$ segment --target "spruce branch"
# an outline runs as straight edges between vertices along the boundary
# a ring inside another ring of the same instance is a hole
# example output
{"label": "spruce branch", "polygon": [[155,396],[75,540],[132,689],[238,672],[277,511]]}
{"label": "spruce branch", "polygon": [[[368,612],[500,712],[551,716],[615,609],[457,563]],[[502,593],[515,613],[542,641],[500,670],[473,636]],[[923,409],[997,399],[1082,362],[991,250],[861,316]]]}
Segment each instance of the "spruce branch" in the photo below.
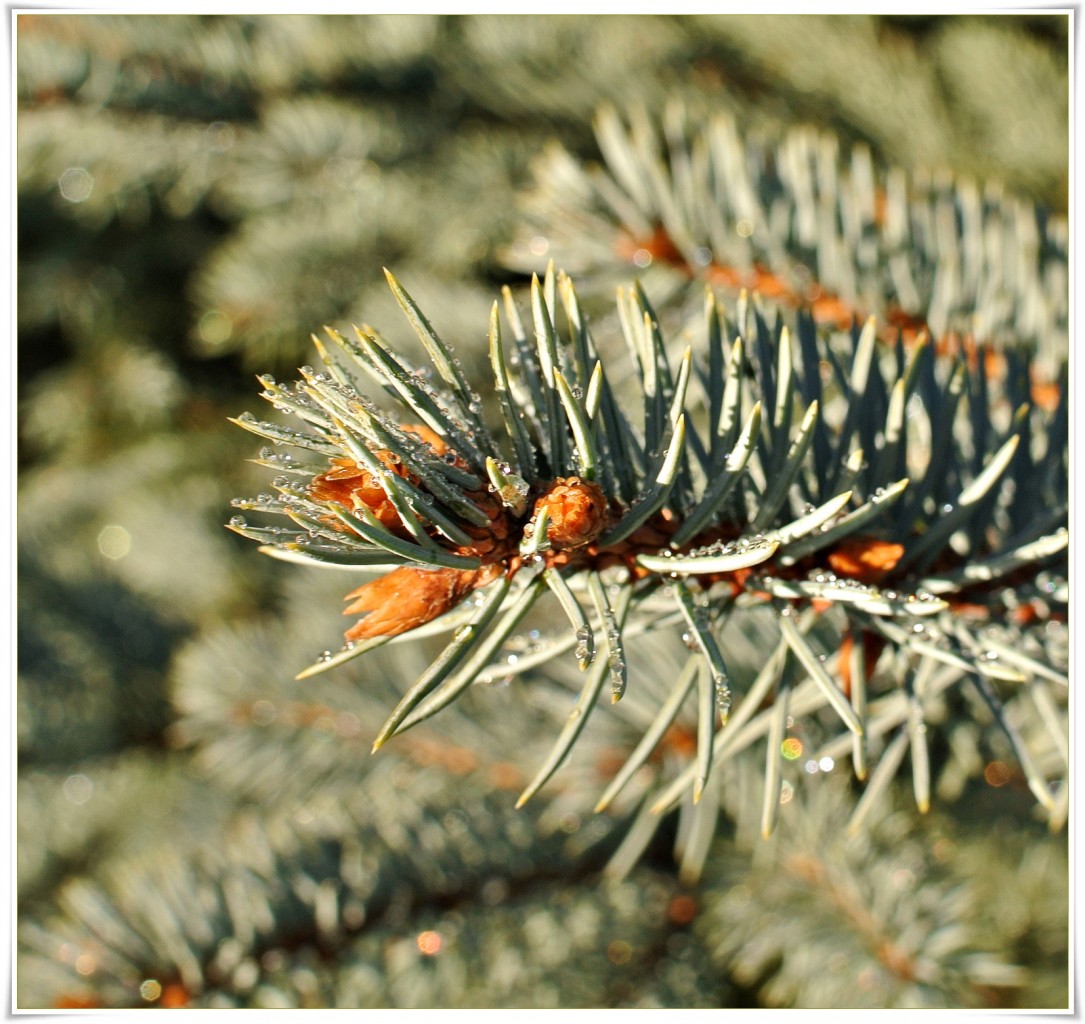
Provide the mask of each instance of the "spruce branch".
{"label": "spruce branch", "polygon": [[[19,200],[18,958],[12,994],[19,1009],[422,1007],[1066,1006],[1069,750],[1067,582],[1069,230],[1065,219],[957,172],[978,173],[1065,203],[1068,18],[488,15],[98,16],[39,10],[13,21]],[[248,405],[236,368],[276,373],[258,384],[274,410],[224,433],[223,417]],[[599,154],[591,154],[591,108],[610,96],[662,114],[598,115]],[[224,466],[252,497],[223,515]],[[535,196],[514,201],[548,133]],[[777,129],[778,117],[832,125],[849,146],[811,128]]]}
{"label": "spruce branch", "polygon": [[576,270],[583,286],[600,287],[635,271],[664,295],[683,289],[688,281],[707,281],[735,296],[744,287],[791,309],[806,309],[820,325],[842,325],[871,316],[913,334],[925,329],[938,339],[957,331],[1000,345],[1033,344],[1043,384],[1056,372],[1068,342],[1067,221],[1004,193],[1001,188],[943,174],[906,174],[898,168],[878,168],[865,146],[842,154],[837,138],[802,126],[779,134],[743,132],[732,114],[717,111],[704,119],[676,100],[656,123],[640,106],[623,116],[614,106],[601,107],[594,124],[603,166],[585,166],[555,145],[537,160],[534,188],[523,197],[522,229],[504,252],[508,265],[528,271],[538,266],[539,254]]}
{"label": "spruce branch", "polygon": [[[752,987],[772,1006],[800,1005],[804,1008],[865,1005],[872,1009],[1013,1005],[1018,991],[1030,981],[1029,972],[1016,962],[1017,949],[997,946],[987,920],[987,902],[980,897],[986,870],[970,878],[956,861],[980,855],[996,862],[999,873],[1017,867],[1010,857],[981,851],[962,829],[956,835],[960,855],[948,860],[942,852],[948,843],[946,822],[924,822],[921,837],[905,815],[891,812],[892,799],[861,836],[849,836],[842,827],[851,805],[843,786],[792,779],[783,813],[791,825],[768,845],[757,839],[755,809],[749,806],[750,773],[735,770],[724,800],[738,825],[734,842],[714,848],[714,873],[730,870],[731,885],[710,887],[696,929],[735,983]],[[1045,884],[1025,867],[1016,884]],[[1058,889],[1057,873],[1045,881]],[[755,895],[762,913],[751,913]]]}
{"label": "spruce branch", "polygon": [[[620,413],[612,359],[601,357],[570,280],[550,267],[530,288],[531,343],[510,292],[503,305],[518,359],[505,362],[498,306],[490,319],[491,368],[505,437],[497,438],[455,355],[394,275],[387,280],[434,362],[434,374],[412,368],[370,328],[317,346],[325,370],[305,369],[293,385],[262,378],[265,399],[300,423],[301,430],[241,415],[236,423],[277,443],[327,458],[307,484],[292,476],[275,478],[276,493],[234,501],[239,509],[286,516],[298,529],[279,532],[234,517],[229,526],[280,558],[336,568],[387,572],[351,592],[346,646],[301,672],[301,679],[341,665],[374,646],[443,630],[453,634],[447,649],[407,692],[375,740],[375,748],[447,705],[491,670],[546,592],[565,613],[570,632],[515,664],[516,677],[572,649],[584,678],[572,717],[521,803],[535,793],[563,763],[609,677],[614,698],[622,696],[641,628],[683,628],[697,664],[675,687],[697,693],[696,758],[649,801],[657,813],[706,791],[715,763],[767,736],[766,833],[775,821],[774,783],[785,721],[807,716],[829,745],[842,725],[860,776],[868,772],[869,738],[907,730],[920,809],[930,802],[922,696],[970,678],[1048,814],[1054,815],[1063,762],[1046,756],[1055,718],[1011,688],[1034,680],[1064,684],[1064,668],[1037,651],[1022,638],[1042,625],[1061,629],[1061,604],[1040,603],[1016,583],[1047,564],[1060,579],[1066,534],[1065,504],[1043,462],[1065,458],[1060,408],[1012,408],[1014,385],[988,374],[985,346],[976,360],[938,356],[924,341],[908,352],[879,340],[874,320],[843,332],[769,321],[756,299],[737,322],[709,295],[699,341],[672,364],[661,328],[643,288],[620,292],[618,309],[643,418],[639,431]],[[728,722],[733,690],[725,625],[756,607],[771,611],[783,653]],[[1050,515],[1027,523],[1019,498],[1026,481]],[[809,362],[833,366],[833,385],[811,389]],[[656,735],[683,703],[668,697],[648,734]],[[1013,721],[1022,713],[1046,720],[1027,740]],[[367,375],[386,392],[382,409],[359,389]],[[749,696],[764,700],[775,685],[775,705],[754,714]],[[1006,618],[1021,644],[992,636]],[[856,645],[878,668],[853,670]],[[559,300],[568,315],[566,331],[554,323]],[[945,400],[962,389],[972,397],[966,406]],[[695,369],[704,403],[688,389]],[[1027,352],[1014,354],[1028,380]],[[637,459],[612,461],[617,452],[638,453]]]}

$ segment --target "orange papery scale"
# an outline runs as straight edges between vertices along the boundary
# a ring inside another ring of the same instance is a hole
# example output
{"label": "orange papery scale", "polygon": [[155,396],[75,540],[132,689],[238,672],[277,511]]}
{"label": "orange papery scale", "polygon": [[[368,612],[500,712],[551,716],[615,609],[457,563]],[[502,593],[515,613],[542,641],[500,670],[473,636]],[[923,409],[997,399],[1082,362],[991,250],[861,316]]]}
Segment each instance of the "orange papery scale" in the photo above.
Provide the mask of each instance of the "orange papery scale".
{"label": "orange papery scale", "polygon": [[[470,495],[490,521],[481,527],[464,524],[463,529],[472,539],[471,547],[460,550],[464,554],[474,555],[489,563],[478,570],[434,569],[411,566],[401,567],[352,591],[345,599],[352,601],[343,614],[364,615],[345,635],[347,642],[405,633],[427,623],[456,606],[471,591],[490,582],[505,570],[499,563],[509,555],[510,524],[501,503],[485,490]],[[405,538],[409,536],[394,506],[374,474],[348,457],[331,458],[331,468],[315,477],[309,490],[313,500],[339,504],[352,509],[365,506],[388,531]],[[405,425],[400,428],[416,437],[440,457],[451,452],[445,440],[425,425]],[[408,472],[394,452],[381,448],[372,454],[389,471],[418,485],[417,475]],[[330,517],[329,524],[336,528],[347,529]]]}
{"label": "orange papery scale", "polygon": [[[347,458],[336,458],[332,460],[332,468],[314,478],[310,493],[315,501],[338,503],[349,509],[366,506],[384,527],[402,537],[406,533],[397,511],[388,498],[386,493],[372,473]],[[407,472],[391,452],[381,450],[373,454],[387,468],[401,477],[407,477]]]}
{"label": "orange papery scale", "polygon": [[489,565],[475,570],[461,570],[449,568],[429,569],[407,566],[396,568],[381,578],[370,581],[351,592],[345,599],[353,602],[343,612],[348,615],[365,615],[345,635],[347,641],[356,641],[381,636],[395,636],[422,626],[455,607],[469,592],[496,579],[503,572],[499,565]]}
{"label": "orange papery scale", "polygon": [[828,561],[836,575],[867,584],[879,583],[896,565],[905,551],[902,545],[868,537],[856,537],[846,539],[828,555]]}
{"label": "orange papery scale", "polygon": [[620,259],[633,260],[638,252],[647,252],[653,261],[657,261],[672,265],[685,266],[685,261],[681,253],[665,229],[660,225],[656,225],[652,235],[646,238],[638,238],[626,232],[621,233],[615,247]]}
{"label": "orange papery scale", "polygon": [[[341,504],[350,510],[365,505],[385,528],[402,537],[409,536],[397,512],[380,483],[372,473],[349,458],[332,458],[332,468],[314,478],[310,492],[313,500]],[[439,455],[444,455],[449,448],[440,436],[424,425],[405,425],[401,429],[414,435]],[[399,476],[417,484],[417,478],[408,472],[394,453],[381,448],[372,454],[385,467]],[[330,525],[345,529],[334,522]]]}
{"label": "orange papery scale", "polygon": [[[812,281],[802,293],[790,286],[785,279],[759,264],[749,269],[713,262],[698,270],[690,265],[663,226],[656,224],[650,236],[637,237],[627,232],[621,232],[615,245],[615,254],[623,260],[634,261],[638,253],[647,253],[652,261],[673,267],[691,276],[699,274],[712,284],[733,289],[746,289],[768,298],[807,308],[817,323],[833,325],[842,330],[867,315],[842,297]],[[890,304],[882,315],[888,327],[880,334],[886,342],[893,343],[898,333],[907,344],[918,343],[928,332],[924,317]],[[936,343],[936,354],[958,353],[964,355],[972,372],[977,372],[979,363],[976,339],[970,337],[962,341],[953,331]],[[1032,402],[1045,411],[1053,411],[1060,399],[1060,389],[1051,381],[1037,379],[1032,382]],[[988,348],[984,355],[984,371],[989,380],[1005,377],[1005,359],[997,350]],[[884,196],[876,201],[884,207]]]}
{"label": "orange papery scale", "polygon": [[843,634],[839,648],[839,657],[837,671],[843,693],[850,698],[852,691],[852,683],[851,658],[855,640],[854,634],[849,630]]}
{"label": "orange papery scale", "polygon": [[852,691],[852,653],[857,640],[862,645],[863,663],[863,670],[867,679],[871,679],[884,645],[884,640],[869,633],[861,632],[857,635],[850,629],[842,635],[839,648],[838,675],[843,693],[850,698]]}

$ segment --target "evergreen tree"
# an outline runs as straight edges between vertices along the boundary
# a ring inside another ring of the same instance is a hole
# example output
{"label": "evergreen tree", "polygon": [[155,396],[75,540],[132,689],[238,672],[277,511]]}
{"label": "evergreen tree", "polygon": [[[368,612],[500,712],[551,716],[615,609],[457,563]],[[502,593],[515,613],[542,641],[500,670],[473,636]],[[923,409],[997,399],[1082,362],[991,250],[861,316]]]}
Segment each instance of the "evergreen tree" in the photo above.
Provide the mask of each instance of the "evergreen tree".
{"label": "evergreen tree", "polygon": [[[1063,16],[129,16],[22,14],[16,36],[19,354],[18,1007],[1064,1007],[1068,1005],[1068,300],[1067,19]],[[257,415],[252,374],[275,409]]]}

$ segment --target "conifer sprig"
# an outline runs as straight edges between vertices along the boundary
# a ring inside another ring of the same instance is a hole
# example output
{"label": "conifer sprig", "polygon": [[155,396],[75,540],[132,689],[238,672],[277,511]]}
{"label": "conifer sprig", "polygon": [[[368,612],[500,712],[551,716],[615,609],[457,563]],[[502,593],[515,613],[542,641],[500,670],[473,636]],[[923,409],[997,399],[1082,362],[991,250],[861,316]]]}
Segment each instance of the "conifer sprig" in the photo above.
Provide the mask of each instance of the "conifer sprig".
{"label": "conifer sprig", "polygon": [[[1023,655],[1025,633],[1061,619],[1059,568],[1066,545],[1064,392],[1053,411],[1027,406],[1028,356],[1017,352],[1012,377],[988,380],[986,347],[938,356],[930,345],[880,342],[874,320],[850,331],[825,332],[801,312],[790,326],[744,295],[734,320],[709,289],[701,338],[674,361],[647,295],[639,286],[619,294],[619,319],[632,366],[634,398],[621,402],[569,279],[551,268],[530,286],[530,338],[510,293],[506,295],[504,328],[495,302],[489,332],[496,409],[486,410],[453,353],[393,275],[388,281],[434,365],[416,370],[370,328],[316,342],[323,369],[304,368],[292,385],[261,377],[266,400],[301,422],[301,430],[243,415],[236,423],[276,444],[303,449],[300,458],[268,448],[259,461],[292,470],[274,479],[276,493],[234,502],[239,509],[284,515],[294,528],[251,526],[238,514],[229,527],[289,562],[384,574],[349,593],[347,613],[359,616],[340,651],[327,653],[298,678],[340,666],[375,646],[436,631],[452,633],[448,645],[402,699],[379,732],[374,749],[446,706],[480,678],[515,677],[570,650],[585,678],[570,719],[520,804],[561,768],[607,685],[613,702],[623,696],[639,630],[674,627],[686,637],[692,660],[645,734],[657,737],[689,697],[696,710],[696,750],[687,767],[650,801],[656,814],[706,791],[714,763],[767,735],[764,831],[772,831],[778,804],[780,745],[790,720],[810,716],[831,746],[838,734],[861,777],[869,773],[871,737],[907,741],[920,808],[929,803],[925,705],[931,693],[967,679],[1014,751],[1031,791],[1052,816],[1062,768],[1034,755],[1020,727],[1015,689],[1066,678],[1042,651]],[[747,693],[735,693],[723,627],[755,606],[772,610],[781,647]],[[505,664],[501,651],[547,593],[569,621],[567,638]],[[1018,582],[1052,562],[1055,590],[1046,601]],[[386,392],[383,406],[365,395],[366,378]],[[1058,731],[1059,713],[1039,734],[1048,743]],[[992,632],[1009,627],[1010,636],[991,646]]]}
{"label": "conifer sprig", "polygon": [[808,308],[819,323],[847,326],[852,319],[876,315],[882,325],[914,334],[926,329],[936,340],[955,330],[998,345],[1028,343],[1037,349],[1037,369],[1046,385],[1057,370],[1068,343],[1068,227],[1066,219],[1006,193],[996,182],[983,185],[945,171],[908,174],[898,168],[880,168],[864,145],[843,153],[838,138],[805,126],[777,135],[743,131],[728,112],[701,118],[675,100],[657,124],[639,107],[624,117],[612,106],[601,107],[594,122],[603,165],[584,165],[558,146],[550,147],[537,161],[535,187],[523,197],[522,229],[504,253],[508,265],[531,271],[550,258],[576,276],[583,288],[613,285],[631,273],[641,274],[659,294],[669,295],[689,281],[707,281],[733,295],[746,288],[789,308]]}

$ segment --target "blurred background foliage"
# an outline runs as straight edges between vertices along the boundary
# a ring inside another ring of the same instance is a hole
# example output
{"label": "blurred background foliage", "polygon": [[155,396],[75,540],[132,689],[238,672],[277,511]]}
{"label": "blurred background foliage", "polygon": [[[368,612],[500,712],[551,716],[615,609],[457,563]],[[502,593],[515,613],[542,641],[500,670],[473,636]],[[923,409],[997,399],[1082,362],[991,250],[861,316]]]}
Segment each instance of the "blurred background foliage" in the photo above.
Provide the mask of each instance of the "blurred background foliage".
{"label": "blurred background foliage", "polygon": [[[869,145],[879,162],[989,178],[1059,214],[1068,208],[1068,40],[1066,16],[585,16],[551,15],[182,16],[20,15],[16,40],[18,235],[18,998],[20,1006],[1066,1006],[1066,841],[1031,821],[1028,794],[971,787],[926,820],[889,808],[860,858],[833,831],[841,780],[798,780],[791,825],[770,843],[745,838],[740,777],[700,887],[681,886],[667,832],[626,882],[602,885],[598,874],[624,833],[629,807],[592,817],[599,777],[631,733],[603,725],[538,801],[514,813],[515,789],[540,761],[563,707],[559,682],[541,677],[537,693],[489,686],[370,760],[372,734],[426,653],[370,654],[360,669],[301,686],[291,676],[339,638],[340,576],[276,565],[222,528],[231,497],[265,485],[252,440],[225,419],[255,405],[253,371],[287,372],[310,359],[310,332],[371,322],[411,349],[380,267],[390,266],[469,366],[482,365],[488,309],[500,285],[524,283],[498,259],[517,223],[516,199],[548,139],[597,160],[591,119],[601,101],[659,109],[674,95],[726,110],[759,131],[806,122]],[[878,929],[914,936],[961,929],[975,949],[946,956],[915,977]],[[858,904],[880,907],[874,925],[851,912]]]}

